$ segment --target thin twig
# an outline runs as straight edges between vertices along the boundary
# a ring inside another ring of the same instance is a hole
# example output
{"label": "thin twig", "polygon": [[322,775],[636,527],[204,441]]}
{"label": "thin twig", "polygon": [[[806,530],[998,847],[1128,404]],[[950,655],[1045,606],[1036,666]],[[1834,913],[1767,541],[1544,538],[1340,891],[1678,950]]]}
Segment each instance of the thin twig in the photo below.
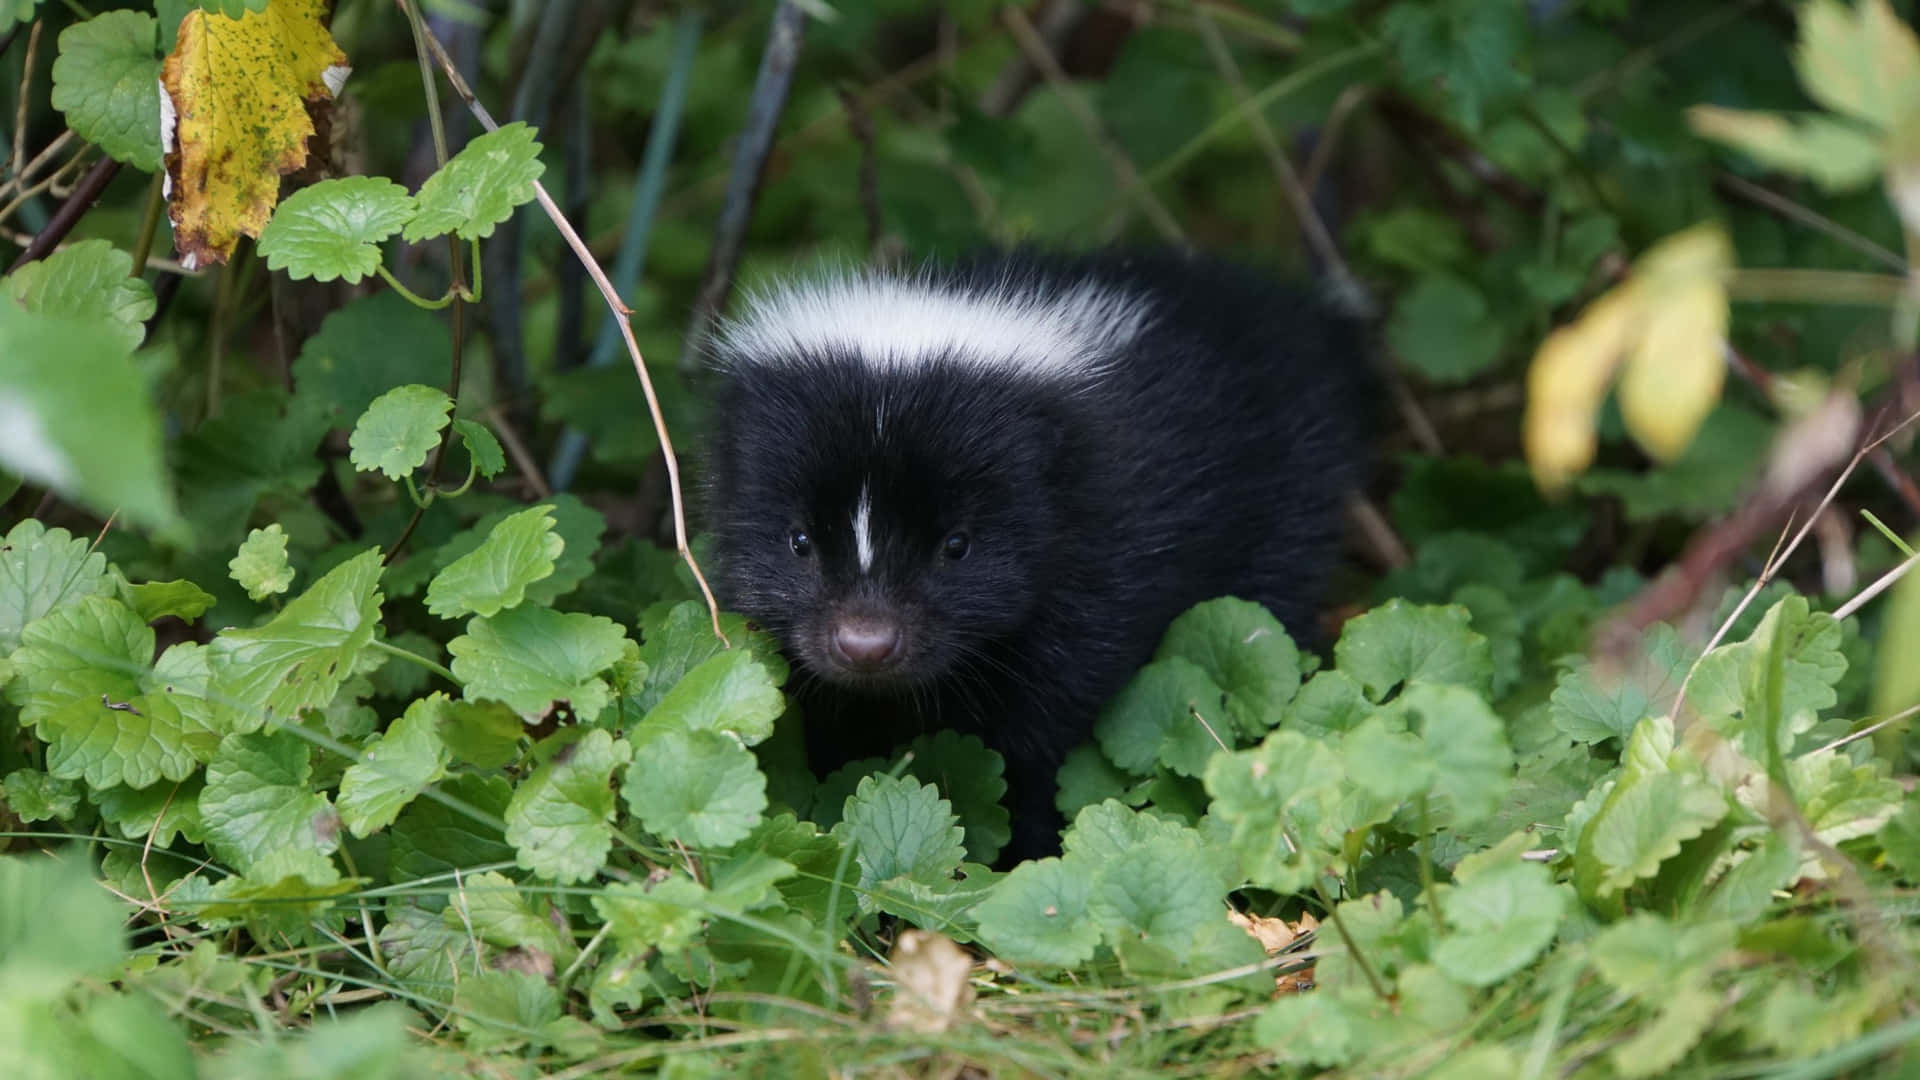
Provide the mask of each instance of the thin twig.
{"label": "thin twig", "polygon": [[120,169],[120,162],[110,157],[102,157],[86,174],[44,227],[22,253],[8,268],[9,273],[29,263],[43,258],[52,253],[90,208]]}
{"label": "thin twig", "polygon": [[546,499],[552,496],[553,490],[542,475],[537,463],[514,427],[508,420],[502,407],[496,404],[486,414],[490,425],[495,431],[517,469],[539,499]]}
{"label": "thin twig", "polygon": [[1806,226],[1894,271],[1904,273],[1907,268],[1906,260],[1897,253],[1829,218],[1784,196],[1729,172],[1722,171],[1714,176],[1715,185],[1792,221]]}
{"label": "thin twig", "polygon": [[1002,8],[1002,20],[1013,34],[1017,43],[1075,116],[1089,137],[1108,160],[1124,192],[1131,196],[1165,241],[1184,247],[1186,236],[1174,217],[1145,184],[1137,168],[1106,131],[1098,116],[1072,85],[1068,76],[1041,35],[1017,6]]}
{"label": "thin twig", "polygon": [[[633,313],[622,301],[586,244],[561,212],[543,184],[536,180],[533,186],[540,205],[589,274],[610,309],[626,346],[643,389],[669,477],[677,552],[693,574],[707,604],[715,634],[728,648],[732,645],[720,627],[718,603],[689,546],[678,463],[657,394],[628,318]],[[455,90],[481,124],[491,132],[499,127],[487,109],[479,102],[432,31],[423,27],[424,41]]]}
{"label": "thin twig", "polygon": [[28,121],[29,92],[34,71],[38,45],[45,20],[35,19],[31,24],[17,99],[13,143],[10,164],[16,177],[24,176],[21,166],[24,155],[24,146]]}

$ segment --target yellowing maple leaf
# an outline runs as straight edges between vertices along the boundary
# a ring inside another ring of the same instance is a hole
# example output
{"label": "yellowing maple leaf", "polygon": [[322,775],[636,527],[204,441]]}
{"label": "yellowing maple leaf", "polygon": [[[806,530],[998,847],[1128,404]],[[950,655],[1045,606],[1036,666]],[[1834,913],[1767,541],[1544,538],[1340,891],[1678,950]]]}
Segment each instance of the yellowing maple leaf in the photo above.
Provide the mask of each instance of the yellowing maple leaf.
{"label": "yellowing maple leaf", "polygon": [[265,10],[235,19],[198,9],[190,10],[180,23],[175,49],[165,60],[161,76],[173,129],[162,134],[167,147],[170,213],[181,258],[189,267],[227,260],[242,233],[258,237],[276,204],[282,175],[304,166],[315,127],[312,112],[329,104],[344,72],[345,56],[326,28],[329,0],[272,0]]}

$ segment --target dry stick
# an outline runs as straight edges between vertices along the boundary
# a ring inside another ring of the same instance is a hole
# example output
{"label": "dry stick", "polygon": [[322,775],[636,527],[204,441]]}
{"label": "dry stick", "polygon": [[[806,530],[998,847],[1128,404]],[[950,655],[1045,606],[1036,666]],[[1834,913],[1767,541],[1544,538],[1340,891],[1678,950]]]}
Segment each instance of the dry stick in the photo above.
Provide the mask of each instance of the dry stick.
{"label": "dry stick", "polygon": [[486,412],[488,418],[515,465],[539,499],[551,498],[553,494],[552,488],[541,472],[537,463],[513,426],[509,423],[501,406],[495,405]]}
{"label": "dry stick", "polygon": [[[688,544],[684,505],[676,453],[673,448],[659,400],[628,320],[633,311],[622,302],[592,253],[561,212],[542,184],[537,179],[533,184],[537,200],[589,274],[613,314],[613,319],[626,345],[643,390],[668,473],[677,551],[693,575],[708,606],[715,635],[728,648],[732,645],[720,627],[718,603]],[[479,122],[491,132],[499,127],[474,94],[430,28],[422,27],[424,40],[452,86]]]}
{"label": "dry stick", "polygon": [[1330,110],[1320,135],[1316,140],[1301,177],[1302,185],[1307,192],[1317,188],[1330,162],[1333,150],[1341,136],[1345,133],[1347,121],[1372,92],[1374,88],[1366,84],[1356,84],[1345,89],[1336,99]]}
{"label": "dry stick", "polygon": [[1043,38],[1017,6],[1007,6],[1002,13],[1003,21],[1014,36],[1019,46],[1055,90],[1108,161],[1126,193],[1133,197],[1149,220],[1169,244],[1184,246],[1187,238],[1179,224],[1143,181],[1136,167],[1105,130],[1097,115],[1071,85],[1070,79]]}
{"label": "dry stick", "polygon": [[1905,272],[1908,264],[1902,256],[1857,232],[1786,197],[1729,172],[1721,172],[1714,177],[1715,186],[1763,207],[1786,219],[1808,227],[1896,272]]}
{"label": "dry stick", "polygon": [[[1889,451],[1882,445],[1875,445],[1868,456],[1868,460],[1893,492],[1901,499],[1911,513],[1920,519],[1920,486],[1897,465]],[[1776,377],[1772,372],[1757,364],[1737,349],[1728,346],[1725,350],[1726,360],[1730,369],[1738,376],[1752,385],[1771,401]]]}
{"label": "dry stick", "polygon": [[[21,176],[20,167],[24,152],[25,136],[28,118],[29,91],[35,65],[38,44],[44,20],[35,19],[31,25],[18,93],[12,152],[10,161],[16,176]],[[9,46],[13,37],[10,32],[7,39]]]}
{"label": "dry stick", "polygon": [[108,157],[97,162],[80,181],[46,225],[8,269],[10,273],[29,263],[43,258],[52,253],[88,210],[120,169],[120,162]]}

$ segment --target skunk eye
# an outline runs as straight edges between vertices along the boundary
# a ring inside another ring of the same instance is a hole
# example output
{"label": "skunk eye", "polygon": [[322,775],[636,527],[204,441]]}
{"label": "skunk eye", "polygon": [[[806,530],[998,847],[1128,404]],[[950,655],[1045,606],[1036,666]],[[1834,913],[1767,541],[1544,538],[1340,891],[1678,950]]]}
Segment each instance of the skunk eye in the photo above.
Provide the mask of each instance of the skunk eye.
{"label": "skunk eye", "polygon": [[805,557],[810,554],[812,543],[807,533],[800,529],[795,529],[790,532],[789,541],[790,548],[796,556]]}
{"label": "skunk eye", "polygon": [[958,560],[965,557],[970,549],[970,539],[964,531],[956,531],[946,537],[941,546],[941,553],[950,560]]}

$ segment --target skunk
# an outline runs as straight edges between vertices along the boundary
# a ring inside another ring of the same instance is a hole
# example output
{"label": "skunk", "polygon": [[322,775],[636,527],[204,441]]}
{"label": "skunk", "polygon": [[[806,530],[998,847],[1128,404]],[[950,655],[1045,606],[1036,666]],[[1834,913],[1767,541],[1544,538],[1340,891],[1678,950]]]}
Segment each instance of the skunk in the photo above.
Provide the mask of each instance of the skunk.
{"label": "skunk", "polygon": [[1363,481],[1375,398],[1364,322],[1323,299],[1225,263],[1175,254],[1106,252],[1085,255],[997,254],[904,274],[861,272],[795,282],[755,296],[717,335],[714,360],[721,373],[707,466],[707,508],[721,601],[775,635],[794,664],[811,767],[823,773],[859,756],[880,756],[929,728],[975,733],[1006,759],[1014,834],[1006,856],[1020,859],[1059,850],[1054,778],[1067,752],[1088,738],[1098,710],[1151,655],[1170,620],[1197,602],[1228,594],[1264,603],[1296,638],[1312,642],[1321,590],[1337,557],[1343,498]]}

